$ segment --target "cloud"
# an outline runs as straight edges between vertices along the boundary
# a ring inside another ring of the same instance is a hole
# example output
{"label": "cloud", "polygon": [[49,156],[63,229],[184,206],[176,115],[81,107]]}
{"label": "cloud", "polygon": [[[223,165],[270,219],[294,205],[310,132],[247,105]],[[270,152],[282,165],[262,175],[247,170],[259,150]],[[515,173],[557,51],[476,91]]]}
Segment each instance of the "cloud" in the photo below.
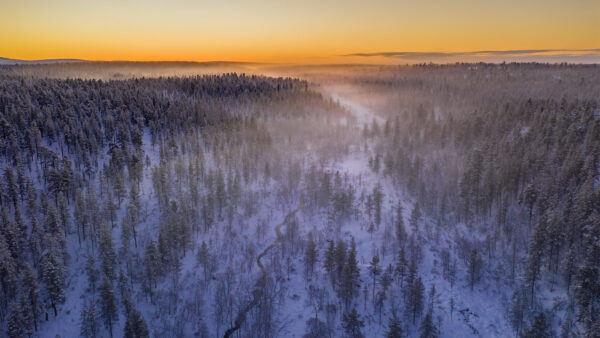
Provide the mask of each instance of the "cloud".
{"label": "cloud", "polygon": [[479,59],[510,58],[529,58],[552,59],[558,60],[562,58],[577,58],[583,60],[596,59],[596,62],[600,61],[600,49],[522,49],[518,50],[487,50],[460,52],[410,52],[406,51],[390,52],[358,53],[354,53],[341,55],[347,57],[383,57],[410,60],[454,59],[455,58]]}

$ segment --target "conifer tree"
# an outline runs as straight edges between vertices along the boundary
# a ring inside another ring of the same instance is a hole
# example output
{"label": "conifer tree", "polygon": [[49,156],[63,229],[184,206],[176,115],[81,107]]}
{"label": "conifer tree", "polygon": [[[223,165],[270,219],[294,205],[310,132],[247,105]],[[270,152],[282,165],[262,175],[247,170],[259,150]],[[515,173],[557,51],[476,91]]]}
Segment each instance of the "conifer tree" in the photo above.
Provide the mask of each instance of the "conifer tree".
{"label": "conifer tree", "polygon": [[28,263],[24,263],[23,269],[21,277],[22,289],[22,303],[28,303],[22,305],[22,309],[27,309],[30,313],[27,317],[31,316],[31,322],[33,325],[34,331],[37,331],[38,327],[37,327],[39,311],[39,292],[37,284],[37,277],[35,271],[30,267]]}
{"label": "conifer tree", "polygon": [[412,228],[413,232],[413,235],[417,233],[419,229],[419,222],[421,217],[421,213],[418,202],[416,203],[415,203],[414,207],[411,213],[410,220],[410,224]]}
{"label": "conifer tree", "polygon": [[407,265],[408,265],[406,258],[405,250],[403,246],[400,250],[396,264],[395,271],[396,275],[398,276],[398,280],[401,288],[403,287],[403,283],[408,269]]}
{"label": "conifer tree", "polygon": [[398,205],[396,211],[396,226],[395,230],[396,238],[397,239],[399,244],[401,245],[404,241],[406,238],[406,232],[404,224],[403,213],[403,208],[401,202],[398,202]]}
{"label": "conifer tree", "polygon": [[343,240],[339,240],[336,244],[334,254],[335,267],[336,275],[336,280],[340,279],[343,268],[346,261],[346,257],[347,251],[346,244]]}
{"label": "conifer tree", "polygon": [[55,316],[58,316],[57,308],[57,304],[62,302],[64,300],[63,273],[61,265],[57,261],[53,253],[49,252],[45,258],[42,267],[43,275],[43,279],[46,286],[46,292]]}
{"label": "conifer tree", "polygon": [[346,332],[346,337],[351,338],[363,338],[364,336],[362,332],[361,333],[361,328],[364,327],[364,322],[360,318],[360,316],[354,307],[351,311],[343,314],[342,322],[342,326],[344,329],[345,334]]}
{"label": "conifer tree", "polygon": [[99,252],[101,260],[101,266],[103,274],[111,280],[115,280],[116,278],[115,265],[116,267],[116,254],[112,237],[110,229],[106,223],[102,223],[100,227],[99,240]]}
{"label": "conifer tree", "polygon": [[95,304],[93,301],[86,302],[84,301],[80,317],[80,336],[87,338],[94,338],[98,337],[99,329],[98,319],[98,315],[96,311]]}
{"label": "conifer tree", "polygon": [[389,318],[388,329],[385,334],[385,338],[402,338],[404,337],[403,333],[402,326],[400,319],[394,314],[393,316]]}
{"label": "conifer tree", "polygon": [[545,246],[545,238],[546,226],[545,217],[541,217],[535,229],[533,237],[530,242],[529,255],[525,273],[525,277],[530,289],[531,299],[532,305],[534,301],[535,283],[539,277],[542,264],[542,257]]}
{"label": "conifer tree", "polygon": [[407,302],[407,308],[411,314],[413,323],[415,322],[417,317],[421,315],[423,309],[424,301],[423,302],[424,294],[424,286],[420,277],[418,277],[413,283],[409,284],[408,283],[409,291]]}
{"label": "conifer tree", "polygon": [[372,291],[373,295],[373,301],[375,298],[375,293],[376,289],[377,277],[381,272],[381,268],[379,265],[379,259],[378,255],[374,255],[372,259],[369,266],[369,270],[372,276],[373,280],[373,287]]}
{"label": "conifer tree", "polygon": [[350,248],[347,255],[347,259],[345,263],[340,281],[340,286],[339,291],[346,307],[350,304],[352,298],[356,296],[360,287],[360,280],[359,282],[360,273],[356,256],[356,245],[354,239],[352,237]]}
{"label": "conifer tree", "polygon": [[439,335],[439,331],[435,324],[433,320],[433,315],[432,311],[428,311],[420,325],[420,331],[421,333],[419,337],[422,338],[437,338]]}
{"label": "conifer tree", "polygon": [[108,277],[104,276],[99,291],[100,291],[101,317],[104,322],[105,326],[109,331],[111,338],[113,335],[112,331],[114,323],[118,321],[118,315],[116,298],[110,281]]}
{"label": "conifer tree", "polygon": [[24,332],[23,327],[24,325],[19,307],[15,302],[10,302],[8,309],[8,315],[6,319],[7,327],[7,331],[8,337],[13,338],[20,338],[24,336]]}
{"label": "conifer tree", "polygon": [[531,326],[522,336],[524,338],[550,338],[554,336],[551,329],[551,324],[547,320],[543,312],[539,312],[535,317],[533,322]]}
{"label": "conifer tree", "polygon": [[210,267],[211,255],[208,246],[205,241],[203,241],[198,251],[197,259],[199,264],[202,265],[205,282],[208,278]]}
{"label": "conifer tree", "polygon": [[152,290],[157,286],[157,280],[161,270],[160,265],[160,260],[158,255],[158,251],[155,244],[153,240],[150,240],[146,247],[144,256],[145,274],[146,280],[148,284],[148,291],[152,301]]}
{"label": "conifer tree", "polygon": [[480,272],[483,263],[481,258],[477,250],[473,249],[470,254],[468,260],[468,276],[469,284],[472,291],[475,284],[479,279],[480,277]]}
{"label": "conifer tree", "polygon": [[144,319],[138,311],[133,308],[129,313],[126,320],[125,324],[124,333],[124,338],[147,338],[150,336],[148,328],[146,323]]}
{"label": "conifer tree", "polygon": [[317,257],[318,253],[317,254],[316,244],[313,239],[312,233],[310,232],[308,242],[306,246],[304,258],[305,266],[305,272],[307,279],[311,279],[314,271],[314,267],[317,261]]}

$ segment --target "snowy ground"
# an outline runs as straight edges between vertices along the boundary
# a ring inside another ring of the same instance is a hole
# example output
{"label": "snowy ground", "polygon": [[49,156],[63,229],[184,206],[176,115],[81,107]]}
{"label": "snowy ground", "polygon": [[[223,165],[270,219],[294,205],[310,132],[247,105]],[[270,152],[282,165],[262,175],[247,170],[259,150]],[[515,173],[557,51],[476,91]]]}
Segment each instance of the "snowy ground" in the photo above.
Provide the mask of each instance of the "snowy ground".
{"label": "snowy ground", "polygon": [[[441,322],[441,337],[513,337],[514,333],[507,320],[504,304],[507,299],[507,290],[499,289],[494,285],[478,284],[472,292],[466,282],[464,265],[460,264],[457,274],[457,281],[453,288],[441,275],[439,253],[441,248],[453,246],[451,234],[443,233],[438,243],[426,243],[424,250],[424,259],[418,270],[428,291],[433,283],[440,296],[436,314]],[[359,149],[351,148],[351,152],[340,160],[330,164],[330,171],[349,174],[353,182],[361,182],[357,189],[371,190],[375,184],[380,183],[385,194],[384,215],[384,222],[372,236],[366,230],[366,225],[360,220],[354,220],[344,225],[342,231],[347,242],[353,236],[356,240],[362,283],[370,283],[368,272],[368,263],[374,254],[380,254],[382,267],[395,263],[396,253],[389,249],[383,257],[379,244],[384,242],[386,236],[384,223],[391,223],[390,215],[394,214],[398,201],[402,201],[406,225],[414,203],[404,192],[396,190],[395,186],[389,179],[376,174],[369,168],[367,155]],[[290,294],[286,306],[290,323],[280,336],[293,337],[300,337],[304,334],[305,320],[315,315],[313,311],[305,306],[308,288],[301,274],[294,274],[289,283]],[[373,112],[348,98],[332,92],[332,97],[348,109],[357,119],[357,134],[361,133],[359,127],[371,123],[374,119],[380,125],[384,121]],[[354,300],[366,324],[364,331],[367,337],[381,337],[386,332],[379,323],[378,316],[373,312],[371,307],[364,308],[359,298]],[[453,296],[455,303],[455,311],[450,319],[449,301]],[[412,326],[409,336],[419,336]],[[433,221],[425,216],[424,223]],[[387,320],[381,321],[385,329]],[[302,266],[301,261],[297,261],[297,266]],[[306,220],[309,225],[312,220]]]}
{"label": "snowy ground", "polygon": [[[419,270],[427,292],[434,283],[440,297],[435,312],[442,337],[510,337],[514,335],[506,317],[507,288],[480,282],[472,292],[466,282],[464,264],[459,261],[455,287],[441,277],[439,254],[442,248],[453,247],[452,233],[442,232],[439,242],[427,241],[423,249],[424,258]],[[368,166],[368,155],[358,146],[353,146],[347,155],[326,165],[331,171],[349,175],[357,190],[371,191],[377,183],[381,184],[385,196],[382,225],[372,234],[367,232],[364,219],[352,219],[342,227],[342,237],[348,241],[353,237],[356,241],[362,284],[371,282],[367,268],[372,255],[380,254],[382,267],[395,263],[397,246],[390,244],[383,253],[381,243],[388,242],[394,209],[400,200],[404,208],[405,225],[414,203],[403,191],[397,190],[396,185],[387,178],[373,172]],[[67,302],[59,306],[59,318],[42,324],[40,337],[75,337],[79,335],[79,317],[87,283],[84,269],[86,258],[84,249],[79,249],[76,237],[71,237],[69,245],[72,259],[67,285]],[[295,268],[283,284],[287,289],[287,294],[282,304],[282,316],[278,319],[280,326],[277,337],[300,337],[305,333],[306,320],[315,315],[312,307],[307,304],[308,288],[302,273],[302,255],[292,262]],[[275,227],[296,205],[288,205],[272,197],[266,199],[262,211],[251,219],[246,220],[246,231],[239,236],[254,236],[258,220],[269,219],[265,235],[254,250],[257,254],[276,240]],[[366,307],[359,296],[354,301],[365,323],[363,331],[367,337],[380,337],[384,334],[390,312],[386,308],[381,324],[371,305]],[[380,125],[384,121],[368,109],[337,93],[331,93],[331,97],[347,108],[356,118],[356,134],[358,139],[364,125],[376,121]],[[145,216],[144,227],[152,229],[157,227],[158,212],[155,199],[149,194],[151,183],[150,171],[146,170],[141,192]],[[191,250],[183,260],[181,284],[182,292],[192,292],[194,281],[201,278],[201,269],[197,266],[195,250]],[[326,215],[307,215],[300,212],[297,217],[301,226],[301,232],[306,233],[314,228],[325,238],[332,236],[325,227]],[[159,324],[153,316],[155,310],[144,297],[138,294],[136,301],[146,306],[139,307],[151,329]],[[249,295],[260,274],[254,262],[251,272],[244,277],[249,281],[244,287]],[[204,293],[204,313],[211,314],[213,302],[211,295],[213,291],[210,287]],[[196,240],[213,240],[218,243],[225,240],[213,231]],[[320,273],[312,280],[314,284],[330,285],[324,273]],[[405,326],[409,336],[418,336],[418,324]],[[145,139],[146,153],[155,158],[157,149],[151,149],[147,134]],[[122,316],[114,329],[116,337],[120,335],[125,320]],[[208,314],[204,321],[211,332],[215,332],[213,321]],[[451,319],[449,307],[450,297],[455,299],[456,308]],[[137,248],[138,255],[143,253],[143,244]],[[434,223],[425,216],[422,223]],[[116,228],[112,237],[120,238]],[[266,265],[270,260],[270,254],[265,257]],[[221,336],[227,327],[220,327]],[[140,238],[142,244],[149,238]],[[121,247],[117,239],[115,248]],[[336,323],[341,336],[340,323]],[[216,248],[224,253],[226,248]],[[319,251],[320,262],[323,252]],[[407,225],[406,231],[412,231]]]}

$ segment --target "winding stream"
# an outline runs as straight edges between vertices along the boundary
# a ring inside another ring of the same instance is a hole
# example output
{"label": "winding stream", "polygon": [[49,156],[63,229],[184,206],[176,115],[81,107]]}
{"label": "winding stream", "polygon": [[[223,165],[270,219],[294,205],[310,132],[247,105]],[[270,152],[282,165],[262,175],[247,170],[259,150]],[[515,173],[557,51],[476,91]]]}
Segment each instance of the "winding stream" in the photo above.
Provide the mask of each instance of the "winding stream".
{"label": "winding stream", "polygon": [[301,210],[303,206],[302,205],[287,214],[283,221],[275,227],[277,239],[262,252],[257,258],[257,264],[261,271],[261,276],[257,281],[254,289],[252,293],[253,295],[252,301],[243,308],[238,314],[234,322],[234,326],[225,331],[224,338],[230,337],[233,333],[239,329],[245,320],[247,314],[253,307],[257,305],[264,292],[267,274],[261,260],[270,250],[282,241],[283,237],[280,228],[287,223],[297,212]]}

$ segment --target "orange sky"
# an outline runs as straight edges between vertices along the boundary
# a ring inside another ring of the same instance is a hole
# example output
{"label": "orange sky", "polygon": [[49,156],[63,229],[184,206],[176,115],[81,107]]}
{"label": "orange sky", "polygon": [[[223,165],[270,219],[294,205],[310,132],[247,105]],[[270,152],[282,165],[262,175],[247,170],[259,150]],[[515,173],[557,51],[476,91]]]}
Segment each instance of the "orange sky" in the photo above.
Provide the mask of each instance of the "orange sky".
{"label": "orange sky", "polygon": [[[219,60],[265,62],[300,62],[319,63],[342,62],[398,62],[405,59],[397,56],[340,56],[346,54],[388,52],[454,52],[546,49],[563,51],[548,54],[590,54],[587,50],[600,48],[600,0],[459,0],[383,1],[329,0],[313,1],[261,0],[251,1],[229,0],[214,1],[182,0],[160,1],[105,0],[101,1],[75,0],[1,0],[0,5],[0,56],[19,59],[78,58],[92,60],[180,60],[203,61]],[[408,59],[426,59],[427,55],[415,55]]]}

